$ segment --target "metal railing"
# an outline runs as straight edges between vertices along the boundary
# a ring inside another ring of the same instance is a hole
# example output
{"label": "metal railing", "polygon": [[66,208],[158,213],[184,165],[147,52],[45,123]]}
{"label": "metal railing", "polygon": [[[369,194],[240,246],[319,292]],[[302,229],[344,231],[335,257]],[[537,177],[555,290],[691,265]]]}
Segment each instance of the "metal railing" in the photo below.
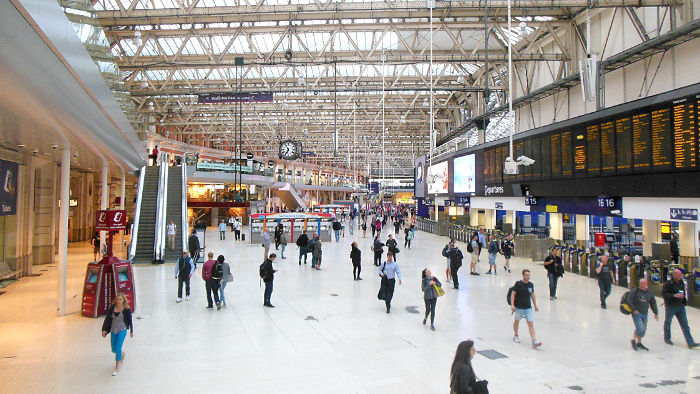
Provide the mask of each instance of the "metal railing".
{"label": "metal railing", "polygon": [[167,183],[169,163],[168,156],[167,154],[161,154],[161,163],[159,173],[159,187],[157,201],[156,218],[154,250],[154,261],[163,261],[164,253],[166,245],[165,222],[166,218],[167,198]]}
{"label": "metal railing", "polygon": [[128,260],[132,260],[135,255],[138,236],[138,231],[140,220],[141,207],[143,195],[143,191],[145,179],[146,167],[147,166],[143,166],[140,170],[135,211],[133,224],[133,228],[131,230],[131,235],[127,258]]}

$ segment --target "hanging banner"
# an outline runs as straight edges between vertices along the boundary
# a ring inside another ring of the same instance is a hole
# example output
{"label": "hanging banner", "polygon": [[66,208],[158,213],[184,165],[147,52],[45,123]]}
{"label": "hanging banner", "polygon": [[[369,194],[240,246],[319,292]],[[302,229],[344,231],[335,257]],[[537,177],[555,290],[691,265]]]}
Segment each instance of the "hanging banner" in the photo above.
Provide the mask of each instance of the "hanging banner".
{"label": "hanging banner", "polygon": [[0,182],[2,182],[0,189],[0,216],[16,215],[17,197],[17,189],[18,167],[18,163],[2,160],[0,160]]}
{"label": "hanging banner", "polygon": [[198,104],[209,103],[224,103],[247,102],[273,102],[273,92],[265,93],[238,93],[230,92],[228,93],[208,93],[198,94]]}

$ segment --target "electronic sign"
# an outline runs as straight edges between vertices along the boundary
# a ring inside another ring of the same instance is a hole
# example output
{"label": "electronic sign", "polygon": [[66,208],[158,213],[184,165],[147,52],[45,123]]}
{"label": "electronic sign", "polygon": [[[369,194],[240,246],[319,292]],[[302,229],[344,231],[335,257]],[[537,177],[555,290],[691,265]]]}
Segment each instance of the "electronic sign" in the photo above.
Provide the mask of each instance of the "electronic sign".
{"label": "electronic sign", "polygon": [[448,193],[449,176],[448,175],[448,162],[444,161],[433,165],[428,168],[428,173],[426,182],[428,186],[428,194],[437,194]]}
{"label": "electronic sign", "polygon": [[585,177],[587,174],[586,170],[587,160],[587,155],[586,148],[587,150],[586,133],[583,129],[574,134],[573,149],[573,172],[576,177]]}
{"label": "electronic sign", "polygon": [[615,140],[617,164],[617,173],[620,174],[631,173],[633,166],[632,133],[632,121],[631,116],[626,116],[617,119],[615,123]]}
{"label": "electronic sign", "polygon": [[458,157],[454,159],[453,173],[454,175],[453,179],[454,193],[476,193],[476,173],[475,154],[470,154],[464,156]]}
{"label": "electronic sign", "polygon": [[634,167],[635,171],[646,171],[650,169],[652,156],[651,148],[650,113],[640,113],[632,117],[633,144],[634,156]]}
{"label": "electronic sign", "polygon": [[562,175],[565,177],[569,177],[573,174],[572,157],[572,133],[568,131],[561,134],[561,153],[562,157],[561,161],[562,169]]}
{"label": "electronic sign", "polygon": [[666,170],[671,168],[672,160],[672,145],[671,130],[672,126],[671,113],[671,108],[665,107],[651,111],[651,118],[652,153],[652,163],[655,170]]}
{"label": "electronic sign", "polygon": [[600,127],[597,123],[586,127],[587,151],[587,172],[588,176],[596,176],[600,175],[601,167],[601,158]]}
{"label": "electronic sign", "polygon": [[542,136],[540,145],[541,149],[542,174],[542,180],[549,180],[552,175],[551,154],[551,149],[550,138],[546,136]]}
{"label": "electronic sign", "polygon": [[[532,179],[537,180],[541,179],[542,173],[542,169],[543,165],[541,157],[542,157],[541,152],[541,137],[537,137],[532,140],[531,152],[532,154],[531,158],[536,162],[532,165],[533,171]],[[549,162],[544,164],[549,165]]]}
{"label": "electronic sign", "polygon": [[554,134],[550,136],[550,140],[551,152],[550,150],[551,158],[551,174],[552,178],[556,179],[560,178],[562,174],[561,161],[561,134]]}
{"label": "electronic sign", "polygon": [[608,121],[601,123],[600,128],[601,163],[602,173],[604,175],[610,175],[615,173],[616,166],[615,147],[615,121]]}
{"label": "electronic sign", "polygon": [[695,102],[688,100],[674,101],[673,110],[673,134],[675,155],[674,166],[676,169],[685,170],[695,169],[696,165],[696,141],[697,135],[695,127]]}

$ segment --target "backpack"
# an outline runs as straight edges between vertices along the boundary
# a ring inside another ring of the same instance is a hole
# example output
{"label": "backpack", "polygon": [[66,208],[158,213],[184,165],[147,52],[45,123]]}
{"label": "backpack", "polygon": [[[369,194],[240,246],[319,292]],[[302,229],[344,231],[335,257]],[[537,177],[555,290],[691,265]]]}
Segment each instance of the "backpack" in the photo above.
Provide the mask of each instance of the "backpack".
{"label": "backpack", "polygon": [[509,288],[507,294],[507,303],[509,306],[513,306],[511,304],[511,300],[512,294],[514,290],[514,286],[513,286]]}
{"label": "backpack", "polygon": [[624,293],[620,301],[620,306],[619,308],[621,313],[628,315],[632,314],[632,308],[630,305],[629,299],[633,290],[631,290]]}
{"label": "backpack", "polygon": [[266,266],[265,262],[263,262],[259,267],[259,274],[260,278],[264,281],[266,281],[269,279],[270,275],[270,273]]}
{"label": "backpack", "polygon": [[217,261],[212,268],[211,277],[213,279],[221,279],[223,276],[223,265],[219,262]]}
{"label": "backpack", "polygon": [[472,253],[474,252],[472,244],[472,242],[468,242],[467,245],[467,251],[468,253]]}
{"label": "backpack", "polygon": [[444,257],[448,257],[449,245],[447,245],[443,248],[442,252],[442,256]]}

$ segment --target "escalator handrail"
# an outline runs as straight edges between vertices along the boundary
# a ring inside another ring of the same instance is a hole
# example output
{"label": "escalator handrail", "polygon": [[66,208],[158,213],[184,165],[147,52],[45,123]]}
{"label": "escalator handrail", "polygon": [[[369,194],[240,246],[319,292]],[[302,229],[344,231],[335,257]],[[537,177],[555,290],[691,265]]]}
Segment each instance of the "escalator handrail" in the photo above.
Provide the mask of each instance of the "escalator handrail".
{"label": "escalator handrail", "polygon": [[128,260],[133,260],[136,252],[137,243],[138,235],[138,230],[140,221],[141,207],[143,195],[143,191],[145,179],[145,175],[147,167],[143,166],[140,171],[139,177],[139,181],[137,191],[137,195],[135,211],[133,223],[133,228],[131,229],[131,233],[130,244],[128,250]]}
{"label": "escalator handrail", "polygon": [[181,214],[181,230],[183,250],[187,248],[188,231],[187,210],[187,177],[186,160],[183,160],[181,165],[182,181],[182,198],[181,205],[182,209]]}
{"label": "escalator handrail", "polygon": [[154,249],[154,261],[162,261],[165,247],[165,239],[166,237],[165,230],[167,191],[168,165],[167,153],[161,156],[161,164],[159,174],[159,187],[157,200],[156,223]]}

